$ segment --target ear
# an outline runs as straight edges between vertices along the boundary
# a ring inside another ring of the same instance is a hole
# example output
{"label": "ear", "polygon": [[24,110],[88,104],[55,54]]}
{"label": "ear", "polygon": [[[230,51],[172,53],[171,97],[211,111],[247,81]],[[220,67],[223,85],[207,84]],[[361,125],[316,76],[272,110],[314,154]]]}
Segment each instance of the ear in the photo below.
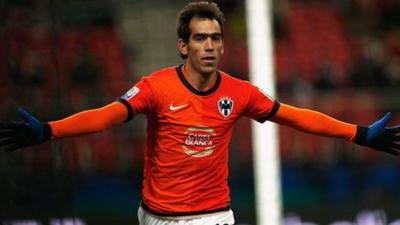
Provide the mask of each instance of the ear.
{"label": "ear", "polygon": [[187,55],[188,53],[188,46],[187,44],[184,40],[180,38],[178,41],[178,46],[179,50],[182,55]]}

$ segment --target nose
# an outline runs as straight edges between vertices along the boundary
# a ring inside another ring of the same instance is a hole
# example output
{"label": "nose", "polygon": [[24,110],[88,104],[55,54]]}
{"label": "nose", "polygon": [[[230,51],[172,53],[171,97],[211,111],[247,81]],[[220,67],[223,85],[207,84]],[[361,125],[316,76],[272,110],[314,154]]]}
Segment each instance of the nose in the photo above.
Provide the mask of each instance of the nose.
{"label": "nose", "polygon": [[210,51],[214,50],[214,45],[212,39],[209,37],[208,37],[205,42],[205,47],[206,51]]}

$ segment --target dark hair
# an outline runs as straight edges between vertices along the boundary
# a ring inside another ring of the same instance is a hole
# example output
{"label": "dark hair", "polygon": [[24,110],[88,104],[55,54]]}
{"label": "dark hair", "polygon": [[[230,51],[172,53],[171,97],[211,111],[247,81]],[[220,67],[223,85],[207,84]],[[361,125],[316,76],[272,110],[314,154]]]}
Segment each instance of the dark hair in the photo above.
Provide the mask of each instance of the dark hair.
{"label": "dark hair", "polygon": [[[221,31],[222,38],[224,33],[223,25],[225,21],[225,18],[223,13],[219,8],[217,4],[211,1],[207,1],[203,0],[204,1],[195,1],[188,4],[181,10],[178,17],[177,34],[179,38],[188,43],[190,35],[190,27],[189,29],[190,22],[193,17],[212,19],[216,19],[219,24]],[[180,55],[184,58],[187,56]]]}

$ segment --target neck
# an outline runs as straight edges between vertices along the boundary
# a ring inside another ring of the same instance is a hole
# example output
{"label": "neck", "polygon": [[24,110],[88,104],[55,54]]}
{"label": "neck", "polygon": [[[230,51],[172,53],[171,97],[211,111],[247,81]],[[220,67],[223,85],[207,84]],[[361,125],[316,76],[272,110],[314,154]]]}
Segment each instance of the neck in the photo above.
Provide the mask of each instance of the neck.
{"label": "neck", "polygon": [[189,65],[184,64],[183,68],[185,77],[192,86],[196,89],[200,91],[205,91],[211,88],[214,83],[215,83],[216,77],[216,71],[214,71],[210,73],[203,73],[199,72]]}

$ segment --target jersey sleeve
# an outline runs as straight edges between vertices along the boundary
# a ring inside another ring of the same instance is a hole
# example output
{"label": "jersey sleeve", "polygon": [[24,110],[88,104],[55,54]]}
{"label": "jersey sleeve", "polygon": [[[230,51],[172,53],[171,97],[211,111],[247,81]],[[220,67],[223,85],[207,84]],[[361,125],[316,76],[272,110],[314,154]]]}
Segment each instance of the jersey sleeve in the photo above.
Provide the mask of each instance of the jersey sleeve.
{"label": "jersey sleeve", "polygon": [[135,115],[142,113],[146,114],[152,110],[155,104],[153,92],[151,86],[146,78],[143,78],[117,100],[126,106],[128,112],[128,116],[127,121],[131,120]]}
{"label": "jersey sleeve", "polygon": [[273,98],[266,94],[258,88],[250,84],[249,91],[250,91],[245,111],[245,115],[249,117],[254,119],[259,122],[262,123],[274,116],[278,110],[280,106],[280,105],[279,101],[273,99]]}

